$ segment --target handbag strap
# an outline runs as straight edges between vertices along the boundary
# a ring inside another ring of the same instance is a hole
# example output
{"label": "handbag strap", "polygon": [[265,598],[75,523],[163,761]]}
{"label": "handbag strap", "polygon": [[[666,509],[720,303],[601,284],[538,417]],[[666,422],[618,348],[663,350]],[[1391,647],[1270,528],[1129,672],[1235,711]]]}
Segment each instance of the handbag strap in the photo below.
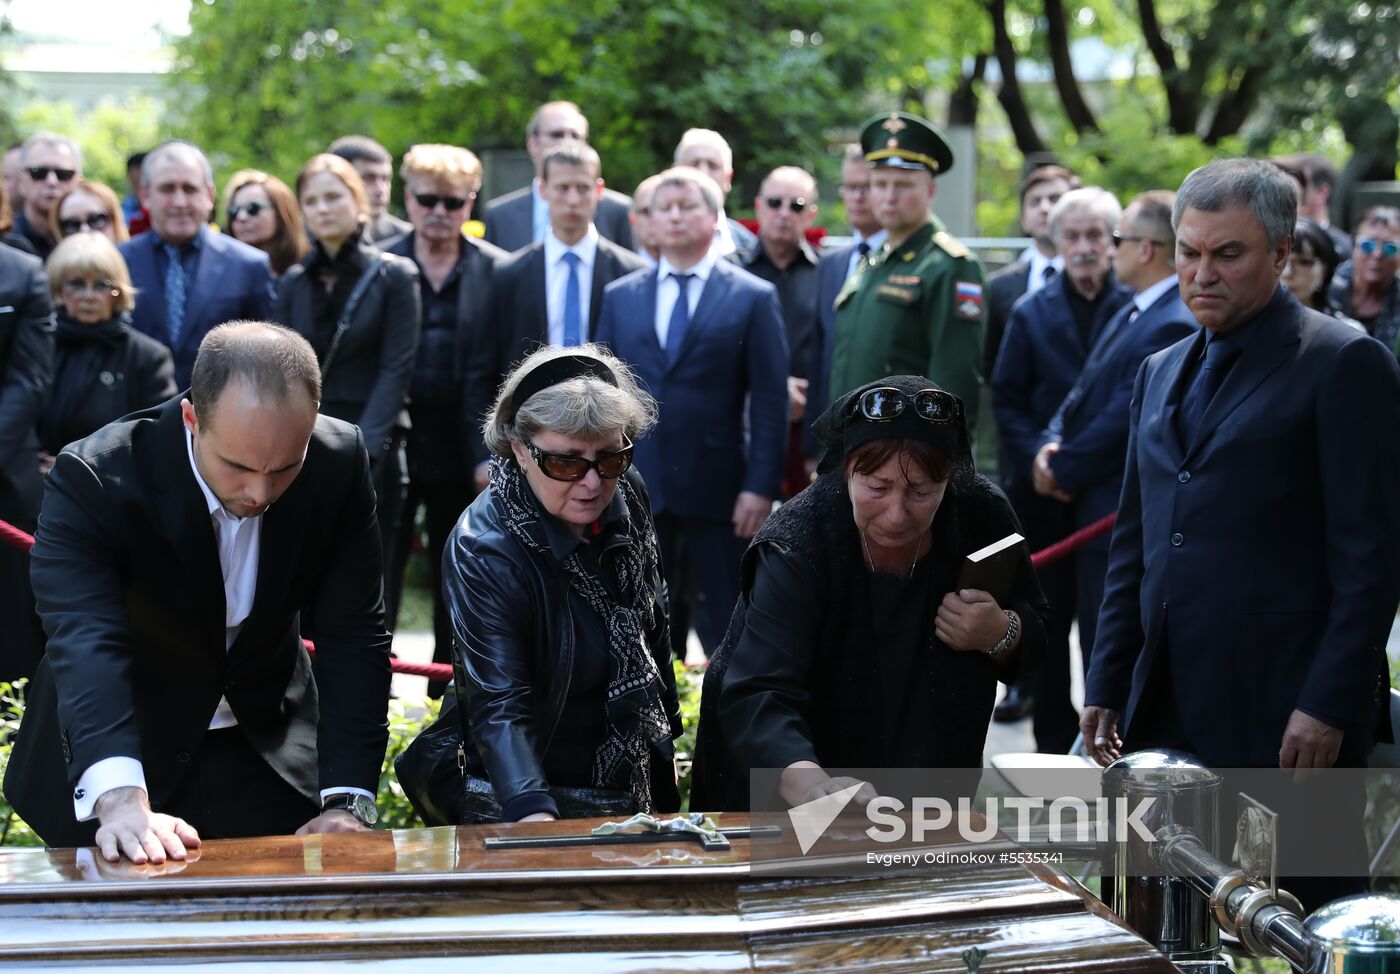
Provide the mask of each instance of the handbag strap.
{"label": "handbag strap", "polygon": [[362,275],[347,300],[326,353],[322,360],[321,375],[323,383],[335,358],[344,336],[359,305],[373,281],[387,272],[388,264],[392,258],[388,254],[378,253],[374,262]]}

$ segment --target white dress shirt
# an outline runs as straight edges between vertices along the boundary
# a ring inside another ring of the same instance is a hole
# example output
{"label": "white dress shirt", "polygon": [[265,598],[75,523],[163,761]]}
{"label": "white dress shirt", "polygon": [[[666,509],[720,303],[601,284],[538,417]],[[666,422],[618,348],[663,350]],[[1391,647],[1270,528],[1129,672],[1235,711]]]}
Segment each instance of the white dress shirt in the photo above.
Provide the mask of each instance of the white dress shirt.
{"label": "white dress shirt", "polygon": [[1172,287],[1178,284],[1178,277],[1174,274],[1170,274],[1161,280],[1136,294],[1133,300],[1139,314],[1144,312]]}
{"label": "white dress shirt", "polygon": [[1022,253],[1022,259],[1028,260],[1030,264],[1027,282],[1027,289],[1025,293],[1030,294],[1034,293],[1044,286],[1051,274],[1046,273],[1047,267],[1054,272],[1063,271],[1064,263],[1063,257],[1057,254],[1054,258],[1046,258],[1034,244]]}
{"label": "white dress shirt", "polygon": [[[225,508],[203,478],[194,460],[191,434],[186,428],[185,437],[191,471],[205,498],[215,536],[224,584],[225,606],[225,650],[231,649],[254,604],[260,553],[261,515],[240,519]],[[137,787],[148,791],[141,761],[135,757],[119,756],[99,760],[83,773],[73,794],[76,821],[85,821],[94,817],[97,800],[108,791],[123,787]],[[222,695],[207,727],[212,731],[236,726],[238,721],[226,699]],[[334,788],[321,791],[322,797],[339,792],[351,792],[373,796],[362,789]]]}
{"label": "white dress shirt", "polygon": [[[655,326],[657,337],[662,349],[666,348],[671,316],[680,293],[680,286],[677,276],[678,272],[664,255],[658,263],[657,271],[658,277]],[[696,278],[688,283],[688,313],[692,321],[701,295],[718,259],[713,246],[703,259],[684,272]]]}
{"label": "white dress shirt", "polygon": [[564,338],[564,312],[569,269],[565,254],[573,251],[579,258],[577,271],[579,290],[580,342],[588,342],[591,333],[590,305],[593,270],[597,257],[599,233],[591,223],[585,236],[572,247],[565,245],[551,230],[544,238],[546,301],[548,329],[548,345],[562,345]]}
{"label": "white dress shirt", "polygon": [[724,209],[721,207],[717,217],[718,222],[714,234],[713,241],[709,254],[716,257],[725,257],[736,252],[738,248],[734,240],[730,225]]}
{"label": "white dress shirt", "polygon": [[852,233],[854,245],[848,263],[846,278],[854,273],[863,255],[860,252],[860,244],[865,242],[868,246],[867,255],[878,252],[884,245],[888,237],[888,231],[883,228],[868,237],[853,228]]}

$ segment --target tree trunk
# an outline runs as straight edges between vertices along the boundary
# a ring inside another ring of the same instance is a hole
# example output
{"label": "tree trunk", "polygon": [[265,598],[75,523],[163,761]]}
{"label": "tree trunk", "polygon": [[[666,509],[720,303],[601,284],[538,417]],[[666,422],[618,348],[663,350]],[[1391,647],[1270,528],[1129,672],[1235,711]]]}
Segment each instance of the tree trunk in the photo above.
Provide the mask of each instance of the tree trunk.
{"label": "tree trunk", "polygon": [[1222,94],[1210,127],[1203,139],[1205,144],[1214,146],[1223,139],[1237,134],[1257,104],[1261,85],[1267,69],[1254,64],[1243,71],[1237,84],[1229,88]]}
{"label": "tree trunk", "polygon": [[960,126],[975,127],[976,123],[978,103],[978,87],[983,80],[989,56],[986,52],[977,54],[970,73],[963,75],[954,91],[950,95],[947,121],[949,128]]}
{"label": "tree trunk", "polygon": [[986,6],[992,22],[994,37],[994,50],[1002,76],[1002,81],[997,97],[1007,115],[1017,146],[1022,155],[1028,157],[1046,152],[1045,145],[1038,134],[1025,104],[1016,75],[1016,52],[1006,26],[1006,0],[987,0]]}
{"label": "tree trunk", "polygon": [[1344,134],[1354,153],[1340,174],[1334,194],[1340,227],[1349,231],[1362,212],[1351,197],[1357,183],[1372,181],[1393,181],[1398,161],[1397,144],[1400,140],[1400,119],[1383,97],[1364,96],[1355,100],[1349,111],[1339,113]]}
{"label": "tree trunk", "polygon": [[1056,87],[1067,118],[1078,134],[1099,131],[1095,117],[1083,97],[1074,74],[1070,50],[1070,40],[1063,0],[1044,0],[1044,8],[1048,24],[1047,37]]}
{"label": "tree trunk", "polygon": [[1194,134],[1198,122],[1201,104],[1199,87],[1192,88],[1184,84],[1183,72],[1177,62],[1174,50],[1163,36],[1156,10],[1154,0],[1138,0],[1138,10],[1145,42],[1157,65],[1168,107],[1168,124],[1171,130],[1179,134]]}

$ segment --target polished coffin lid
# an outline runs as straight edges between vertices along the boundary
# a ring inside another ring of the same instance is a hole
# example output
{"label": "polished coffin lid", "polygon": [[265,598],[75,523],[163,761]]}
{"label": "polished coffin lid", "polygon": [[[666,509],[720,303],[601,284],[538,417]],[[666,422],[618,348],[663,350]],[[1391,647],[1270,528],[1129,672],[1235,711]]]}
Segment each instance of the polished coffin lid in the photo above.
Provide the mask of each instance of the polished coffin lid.
{"label": "polished coffin lid", "polygon": [[[982,951],[984,971],[1166,972],[1176,970],[1064,874],[1050,867],[1001,864],[924,876],[908,872],[875,877],[769,877],[750,874],[747,840],[715,853],[667,836],[649,844],[487,851],[484,838],[585,833],[600,820],[207,841],[192,862],[155,867],[109,866],[88,850],[0,849],[0,971],[70,967],[204,969],[222,974],[345,969],[405,972],[439,968],[429,958],[469,962],[474,973],[558,968],[569,973],[727,970],[909,972],[976,970],[963,955]],[[722,828],[747,825],[744,815],[715,816]]]}

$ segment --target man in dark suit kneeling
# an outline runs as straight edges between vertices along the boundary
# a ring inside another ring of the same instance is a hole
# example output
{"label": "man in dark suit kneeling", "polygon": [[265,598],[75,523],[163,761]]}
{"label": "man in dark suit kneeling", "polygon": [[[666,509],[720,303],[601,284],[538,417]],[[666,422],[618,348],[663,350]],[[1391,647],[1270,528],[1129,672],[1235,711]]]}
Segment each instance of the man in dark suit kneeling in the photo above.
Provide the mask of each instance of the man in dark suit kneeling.
{"label": "man in dark suit kneeling", "polygon": [[[30,572],[48,641],[6,776],[5,793],[19,814],[51,845],[97,844],[109,861],[161,862],[210,837],[362,830],[375,822],[374,795],[386,743],[390,637],[384,628],[380,547],[367,454],[357,427],[319,415],[320,377],[314,351],[300,336],[272,325],[246,322],[216,327],[200,345],[188,394],[109,425],[62,451],[48,477]],[[314,666],[301,642],[304,630],[318,650]]]}

